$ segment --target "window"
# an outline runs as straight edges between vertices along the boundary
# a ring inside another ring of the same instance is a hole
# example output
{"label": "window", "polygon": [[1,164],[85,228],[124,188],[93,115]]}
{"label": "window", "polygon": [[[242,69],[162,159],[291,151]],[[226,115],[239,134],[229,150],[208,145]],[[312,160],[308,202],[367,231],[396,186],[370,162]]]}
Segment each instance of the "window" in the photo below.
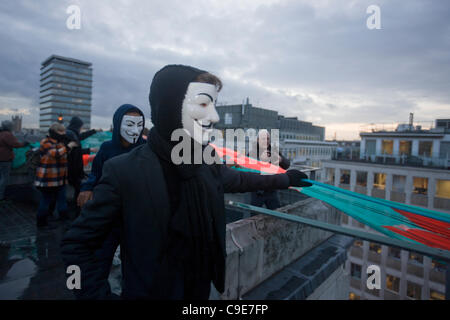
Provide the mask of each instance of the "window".
{"label": "window", "polygon": [[400,279],[397,277],[390,275],[386,275],[386,288],[392,291],[397,293],[399,292],[400,284]]}
{"label": "window", "polygon": [[420,299],[421,297],[421,286],[415,283],[408,281],[407,282],[407,296],[414,299]]}
{"label": "window", "polygon": [[397,175],[393,175],[392,187],[392,191],[400,192],[404,192],[405,190],[406,180],[406,176]]}
{"label": "window", "polygon": [[428,178],[416,177],[414,177],[413,180],[414,193],[426,195],[427,194],[428,184]]}
{"label": "window", "polygon": [[383,140],[382,143],[382,154],[386,154],[391,155],[393,154],[393,140]]}
{"label": "window", "polygon": [[433,259],[432,261],[432,265],[435,270],[436,268],[436,270],[441,272],[445,272],[446,268],[447,267],[443,264]]}
{"label": "window", "polygon": [[419,154],[420,156],[431,157],[432,151],[432,141],[419,141]]}
{"label": "window", "polygon": [[409,261],[414,261],[414,262],[422,264],[423,262],[423,256],[412,252],[410,252],[409,255]]}
{"label": "window", "polygon": [[346,184],[346,185],[350,184],[350,174],[351,174],[349,170],[341,170],[341,174],[340,181],[341,184]]}
{"label": "window", "polygon": [[361,279],[361,265],[356,264],[352,263],[351,264],[351,276],[357,279]]}
{"label": "window", "polygon": [[373,187],[379,189],[383,190],[385,189],[386,179],[386,174],[378,173],[374,173],[374,180]]}
{"label": "window", "polygon": [[437,180],[436,189],[436,197],[450,199],[450,180]]}
{"label": "window", "polygon": [[367,155],[375,155],[376,151],[376,141],[374,140],[366,140],[366,150],[365,150]]}
{"label": "window", "polygon": [[370,243],[369,248],[369,250],[375,252],[379,254],[381,254],[381,245],[374,243]]}
{"label": "window", "polygon": [[391,247],[389,247],[388,254],[388,256],[393,258],[400,259],[401,259],[401,250],[397,248]]}
{"label": "window", "polygon": [[333,168],[327,168],[327,174],[326,172],[327,179],[330,183],[334,184],[335,176],[335,169]]}
{"label": "window", "polygon": [[232,114],[230,113],[225,113],[224,122],[225,125],[231,125],[232,123]]}
{"label": "window", "polygon": [[356,180],[356,184],[359,186],[366,187],[367,185],[367,172],[365,172],[357,171]]}
{"label": "window", "polygon": [[355,246],[359,247],[363,247],[363,241],[361,240],[355,240],[353,244]]}
{"label": "window", "polygon": [[411,155],[412,143],[411,141],[400,141],[399,146],[399,151],[400,155]]}
{"label": "window", "polygon": [[346,214],[342,214],[342,220],[341,224],[348,224],[348,216]]}
{"label": "window", "polygon": [[436,291],[432,289],[430,289],[430,300],[445,300],[445,295],[443,293]]}

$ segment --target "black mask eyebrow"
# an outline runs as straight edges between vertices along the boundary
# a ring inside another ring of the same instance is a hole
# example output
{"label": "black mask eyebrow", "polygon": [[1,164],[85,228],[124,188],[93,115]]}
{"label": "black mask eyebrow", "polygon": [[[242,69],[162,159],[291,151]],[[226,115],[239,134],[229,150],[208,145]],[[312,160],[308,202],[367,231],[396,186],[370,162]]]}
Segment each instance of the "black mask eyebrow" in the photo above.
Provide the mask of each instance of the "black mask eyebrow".
{"label": "black mask eyebrow", "polygon": [[210,98],[213,103],[214,101],[214,100],[209,94],[205,93],[200,93],[197,95],[204,95]]}

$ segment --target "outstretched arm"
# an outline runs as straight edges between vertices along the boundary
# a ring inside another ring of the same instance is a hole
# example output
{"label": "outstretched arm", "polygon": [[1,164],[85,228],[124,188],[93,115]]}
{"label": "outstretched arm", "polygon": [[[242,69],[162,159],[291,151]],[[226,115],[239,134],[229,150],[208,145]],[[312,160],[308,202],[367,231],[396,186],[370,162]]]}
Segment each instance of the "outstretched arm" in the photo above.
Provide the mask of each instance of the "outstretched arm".
{"label": "outstretched arm", "polygon": [[79,137],[80,141],[84,140],[91,136],[97,132],[97,131],[98,130],[93,129],[80,133]]}
{"label": "outstretched arm", "polygon": [[285,173],[270,175],[264,175],[256,173],[239,171],[229,168],[225,165],[221,165],[220,167],[224,189],[224,193],[248,192],[257,191],[259,190],[268,191],[280,189],[285,189],[291,186],[300,187],[308,187],[312,185],[302,179],[307,179],[307,175],[300,171],[296,170],[290,170]]}
{"label": "outstretched arm", "polygon": [[267,191],[279,189],[285,189],[289,187],[289,177],[285,174],[265,175],[249,172],[244,172],[232,169],[222,164],[220,167],[224,189],[224,193],[249,192],[263,190]]}
{"label": "outstretched arm", "polygon": [[99,249],[110,231],[113,224],[120,216],[121,211],[120,188],[120,184],[110,163],[105,162],[103,174],[98,184],[94,190],[93,199],[86,204],[83,208],[80,217],[75,220],[72,225],[63,238],[61,245],[61,251],[63,260],[66,266],[73,265],[79,266],[81,270],[81,289],[74,292],[79,299],[107,299],[112,297],[111,292],[107,278],[102,277],[101,269],[95,255],[95,251]]}

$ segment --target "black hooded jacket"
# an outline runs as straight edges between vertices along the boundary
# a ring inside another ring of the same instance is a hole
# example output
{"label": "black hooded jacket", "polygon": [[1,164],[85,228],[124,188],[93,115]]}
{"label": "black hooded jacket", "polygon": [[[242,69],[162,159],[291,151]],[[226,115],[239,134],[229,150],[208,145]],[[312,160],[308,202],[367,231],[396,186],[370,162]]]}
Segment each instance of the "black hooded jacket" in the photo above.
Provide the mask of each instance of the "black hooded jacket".
{"label": "black hooded jacket", "polygon": [[127,147],[124,147],[121,142],[120,130],[123,117],[125,114],[132,111],[141,114],[145,123],[145,117],[142,111],[136,106],[129,104],[124,104],[117,109],[113,116],[113,128],[112,139],[107,141],[103,142],[95,157],[91,167],[91,171],[86,181],[84,181],[81,187],[81,191],[92,191],[102,175],[103,165],[105,161],[118,155],[128,152],[139,145],[140,145],[146,142],[142,137],[143,130],[138,140],[135,144],[131,144]]}
{"label": "black hooded jacket", "polygon": [[[92,200],[87,203],[62,240],[62,256],[66,265],[78,265],[81,269],[81,290],[74,290],[78,297],[86,299],[107,299],[111,294],[108,282],[102,278],[99,263],[94,253],[99,248],[111,229],[115,221],[119,220],[121,232],[122,286],[122,297],[126,299],[173,299],[159,279],[166,273],[163,263],[169,239],[169,231],[171,216],[171,192],[167,186],[165,174],[161,165],[162,160],[152,148],[149,142],[125,154],[113,158],[105,162],[102,176],[94,191]],[[213,164],[203,167],[201,174],[209,191],[217,201],[213,219],[213,227],[218,240],[218,254],[221,260],[214,271],[213,282],[219,293],[224,291],[226,246],[225,239],[224,192],[246,192],[260,190],[286,189],[289,185],[289,179],[286,174],[272,175],[262,175],[233,170],[222,164]],[[167,136],[168,131],[181,127],[181,104],[188,85],[202,71],[191,67],[175,65],[165,67],[156,74],[152,82],[150,99],[153,123],[161,136]]]}
{"label": "black hooded jacket", "polygon": [[83,121],[78,117],[73,117],[70,122],[67,128],[66,132],[67,142],[73,141],[77,143],[78,146],[71,149],[68,155],[68,180],[70,184],[74,185],[78,185],[85,176],[82,158],[83,154],[89,154],[90,152],[89,148],[83,149],[80,142],[96,133],[94,129],[79,133],[83,125]]}

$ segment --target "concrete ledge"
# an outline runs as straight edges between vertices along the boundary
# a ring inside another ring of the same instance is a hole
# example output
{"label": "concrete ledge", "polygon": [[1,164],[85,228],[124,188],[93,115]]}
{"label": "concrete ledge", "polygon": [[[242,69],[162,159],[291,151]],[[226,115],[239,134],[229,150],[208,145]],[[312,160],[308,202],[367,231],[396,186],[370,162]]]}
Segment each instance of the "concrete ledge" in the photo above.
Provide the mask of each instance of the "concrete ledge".
{"label": "concrete ledge", "polygon": [[[347,250],[353,242],[353,238],[340,235],[335,235],[324,242],[286,267],[280,272],[274,275],[243,296],[243,300],[302,300],[311,297],[320,298],[322,297],[343,298],[348,294],[342,286],[338,287],[344,275],[341,266],[345,263],[347,256]],[[343,294],[332,294],[338,291]]]}
{"label": "concrete ledge", "polygon": [[[258,215],[250,218],[236,221],[227,225],[226,236],[227,253],[226,268],[225,291],[222,295],[212,292],[211,299],[238,299],[270,277],[330,237],[332,233],[264,215]],[[335,224],[339,223],[339,214],[334,208],[324,205],[321,201],[310,198],[282,208],[279,210],[289,213]],[[299,285],[301,280],[294,279],[294,284]]]}

